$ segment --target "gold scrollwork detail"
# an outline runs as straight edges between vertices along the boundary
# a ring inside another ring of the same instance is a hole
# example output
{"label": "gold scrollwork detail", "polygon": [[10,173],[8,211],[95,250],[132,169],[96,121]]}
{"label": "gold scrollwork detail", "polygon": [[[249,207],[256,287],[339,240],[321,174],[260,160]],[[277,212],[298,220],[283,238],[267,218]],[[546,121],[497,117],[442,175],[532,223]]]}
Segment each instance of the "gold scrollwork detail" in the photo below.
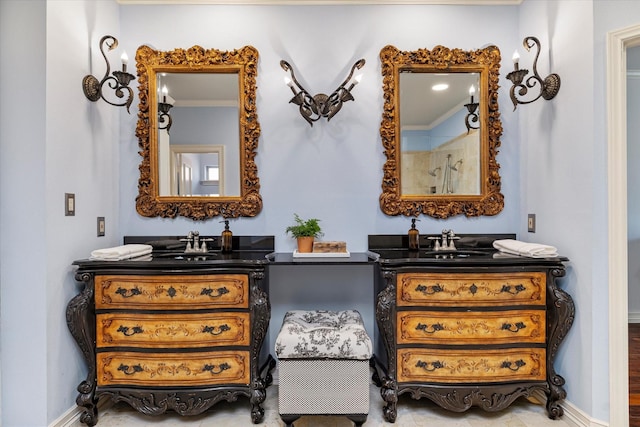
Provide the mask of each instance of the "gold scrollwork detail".
{"label": "gold scrollwork detail", "polygon": [[[249,217],[255,216],[262,210],[263,202],[259,191],[260,185],[257,166],[255,160],[261,128],[258,119],[256,105],[257,73],[259,56],[257,48],[250,46],[245,46],[239,49],[224,51],[196,46],[186,49],[179,48],[171,51],[157,51],[148,46],[140,46],[136,53],[139,99],[139,109],[136,133],[142,158],[139,166],[140,174],[138,182],[139,193],[136,199],[136,210],[141,216],[173,218],[181,216],[197,220],[203,220],[218,216],[226,218]],[[240,77],[240,115],[239,119],[240,135],[240,197],[188,197],[160,196],[158,178],[155,163],[157,159],[157,139],[152,125],[155,121],[155,75],[159,72],[167,72],[171,70],[180,70],[180,72],[238,72]]]}
{"label": "gold scrollwork detail", "polygon": [[[383,48],[380,53],[384,105],[380,133],[386,161],[383,167],[382,192],[379,199],[381,210],[388,215],[418,216],[422,214],[437,218],[446,218],[461,214],[471,217],[484,215],[489,216],[498,215],[504,208],[504,196],[500,193],[501,187],[500,166],[496,160],[502,132],[502,127],[498,105],[499,72],[501,55],[499,49],[493,45],[479,50],[465,51],[460,49],[437,46],[431,50],[401,51],[395,47],[388,45]],[[468,70],[472,68],[477,69],[486,76],[486,86],[481,90],[487,113],[481,123],[481,191],[479,195],[405,195],[401,194],[401,163],[399,100],[399,70],[418,69],[430,72],[448,72],[452,70]]]}

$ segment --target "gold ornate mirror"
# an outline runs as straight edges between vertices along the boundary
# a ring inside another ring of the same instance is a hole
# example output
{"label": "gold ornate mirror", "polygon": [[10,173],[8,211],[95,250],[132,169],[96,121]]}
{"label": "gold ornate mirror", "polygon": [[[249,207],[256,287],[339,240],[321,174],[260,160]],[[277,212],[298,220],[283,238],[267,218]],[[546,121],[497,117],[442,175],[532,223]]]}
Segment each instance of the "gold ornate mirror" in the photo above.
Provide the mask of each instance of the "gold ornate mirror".
{"label": "gold ornate mirror", "polygon": [[504,208],[504,201],[500,189],[499,165],[496,160],[502,129],[498,107],[498,87],[500,52],[494,45],[474,52],[437,46],[433,50],[401,51],[392,46],[386,46],[380,51],[384,97],[384,109],[380,132],[386,159],[384,166],[380,207],[386,215],[418,216],[422,213],[439,219],[461,214],[468,216],[496,215]]}
{"label": "gold ornate mirror", "polygon": [[194,46],[188,49],[176,49],[172,51],[158,51],[142,45],[136,54],[140,104],[136,132],[138,138],[142,160],[140,165],[139,194],[136,200],[136,209],[140,215],[148,217],[169,217],[182,216],[197,220],[221,216],[225,218],[256,216],[262,210],[262,201],[259,191],[260,187],[255,159],[260,131],[256,110],[256,84],[258,53],[254,47],[246,46],[238,50],[222,51]]}

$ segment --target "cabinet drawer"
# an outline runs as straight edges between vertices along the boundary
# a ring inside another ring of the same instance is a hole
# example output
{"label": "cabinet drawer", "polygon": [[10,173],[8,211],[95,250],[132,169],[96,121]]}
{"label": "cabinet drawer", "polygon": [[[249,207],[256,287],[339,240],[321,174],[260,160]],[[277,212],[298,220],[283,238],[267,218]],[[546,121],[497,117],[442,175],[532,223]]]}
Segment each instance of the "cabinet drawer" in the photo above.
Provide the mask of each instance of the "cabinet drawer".
{"label": "cabinet drawer", "polygon": [[97,315],[96,345],[100,348],[104,347],[127,346],[134,347],[161,348],[227,346],[235,345],[240,346],[248,346],[250,342],[250,313],[233,313],[171,314],[110,313]]}
{"label": "cabinet drawer", "polygon": [[225,274],[223,275],[130,276],[118,276],[96,275],[95,280],[95,301],[96,309],[117,309],[115,308],[154,310],[158,309],[169,310],[224,308],[236,307],[241,308],[247,308],[249,295],[248,276],[243,274]]}
{"label": "cabinet drawer", "polygon": [[120,385],[165,387],[180,386],[197,386],[227,384],[239,384],[248,385],[250,381],[250,358],[248,350],[231,352],[185,353],[150,354],[133,352],[106,352],[97,354],[97,376],[98,386]]}
{"label": "cabinet drawer", "polygon": [[471,383],[525,381],[546,381],[546,353],[544,348],[528,348],[526,349],[475,350],[462,350],[398,349],[398,381],[403,382]]}
{"label": "cabinet drawer", "polygon": [[486,273],[480,274],[448,273],[398,273],[397,278],[397,306],[466,306],[525,305],[544,305],[546,297],[546,275],[542,272],[535,272],[517,273]]}
{"label": "cabinet drawer", "polygon": [[537,343],[545,343],[545,310],[505,310],[504,311],[476,312],[444,312],[422,311],[398,311],[397,316],[397,336],[398,344],[486,344]]}

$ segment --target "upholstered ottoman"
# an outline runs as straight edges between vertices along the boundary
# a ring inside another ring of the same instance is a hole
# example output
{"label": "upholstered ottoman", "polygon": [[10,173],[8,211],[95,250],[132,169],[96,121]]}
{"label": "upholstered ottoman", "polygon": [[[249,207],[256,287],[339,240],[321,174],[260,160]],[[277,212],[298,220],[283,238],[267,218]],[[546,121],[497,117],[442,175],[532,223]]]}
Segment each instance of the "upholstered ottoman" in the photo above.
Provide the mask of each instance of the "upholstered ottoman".
{"label": "upholstered ottoman", "polygon": [[288,427],[292,426],[294,421],[303,415],[345,415],[359,427],[366,421],[369,407],[369,360],[372,355],[372,343],[366,331],[360,314],[356,310],[336,311],[307,311],[297,310],[287,312],[275,343],[275,351],[279,361],[279,414]]}

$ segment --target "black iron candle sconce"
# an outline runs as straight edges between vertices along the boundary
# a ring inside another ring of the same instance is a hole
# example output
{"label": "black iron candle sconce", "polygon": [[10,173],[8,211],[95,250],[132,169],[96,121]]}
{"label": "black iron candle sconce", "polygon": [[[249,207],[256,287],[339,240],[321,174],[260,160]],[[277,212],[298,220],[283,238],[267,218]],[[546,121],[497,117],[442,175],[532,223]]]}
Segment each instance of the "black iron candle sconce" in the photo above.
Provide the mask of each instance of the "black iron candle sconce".
{"label": "black iron candle sconce", "polygon": [[[295,96],[289,102],[299,106],[300,115],[312,126],[314,122],[323,117],[327,118],[327,122],[340,111],[344,102],[355,100],[350,91],[360,82],[361,75],[356,76],[352,81],[352,77],[356,69],[361,69],[365,63],[365,59],[360,59],[354,63],[348,76],[332,94],[328,95],[321,93],[311,96],[309,92],[303,88],[296,78],[292,66],[287,62],[281,59],[280,64],[283,69],[290,72],[291,78],[285,77],[285,82],[290,88]],[[294,85],[299,89],[297,91]],[[351,82],[347,88],[346,86]]]}
{"label": "black iron candle sconce", "polygon": [[470,130],[479,128],[479,124],[474,126],[479,120],[479,116],[477,111],[479,106],[479,102],[474,102],[475,87],[472,85],[469,90],[470,98],[470,102],[464,105],[467,109],[468,113],[465,118],[465,125],[467,129],[467,134],[469,134]]}
{"label": "black iron candle sconce", "polygon": [[[554,73],[549,75],[543,80],[539,75],[537,71],[537,62],[540,52],[540,42],[536,37],[528,36],[523,41],[524,48],[528,51],[535,45],[537,50],[533,65],[533,75],[524,80],[529,71],[526,69],[520,69],[518,64],[519,58],[517,51],[513,54],[514,70],[505,76],[514,84],[510,90],[510,96],[514,106],[514,112],[518,104],[528,104],[533,102],[541,97],[546,100],[551,100],[556,96],[560,88],[561,79],[559,75]],[[525,101],[518,99],[517,95],[521,97],[527,95],[528,90],[539,86],[540,92],[535,98]]]}
{"label": "black iron candle sconce", "polygon": [[[110,105],[119,106],[125,106],[128,112],[133,99],[133,91],[128,85],[136,77],[127,72],[127,67],[128,59],[125,52],[121,57],[122,61],[122,71],[115,71],[110,76],[110,65],[108,60],[104,51],[105,44],[109,51],[115,49],[118,45],[118,41],[114,36],[107,35],[102,37],[99,44],[101,53],[105,60],[106,64],[106,71],[104,77],[100,81],[92,75],[87,75],[83,78],[82,85],[85,96],[94,103],[101,98]],[[114,91],[115,96],[120,99],[124,99],[125,91],[129,94],[123,102],[112,102],[104,96],[105,85]]]}
{"label": "black iron candle sconce", "polygon": [[168,100],[166,99],[168,92],[166,86],[163,86],[162,90],[163,98],[162,102],[158,102],[158,129],[163,130],[165,128],[168,134],[172,125],[172,118],[169,112],[173,105],[166,102]]}

